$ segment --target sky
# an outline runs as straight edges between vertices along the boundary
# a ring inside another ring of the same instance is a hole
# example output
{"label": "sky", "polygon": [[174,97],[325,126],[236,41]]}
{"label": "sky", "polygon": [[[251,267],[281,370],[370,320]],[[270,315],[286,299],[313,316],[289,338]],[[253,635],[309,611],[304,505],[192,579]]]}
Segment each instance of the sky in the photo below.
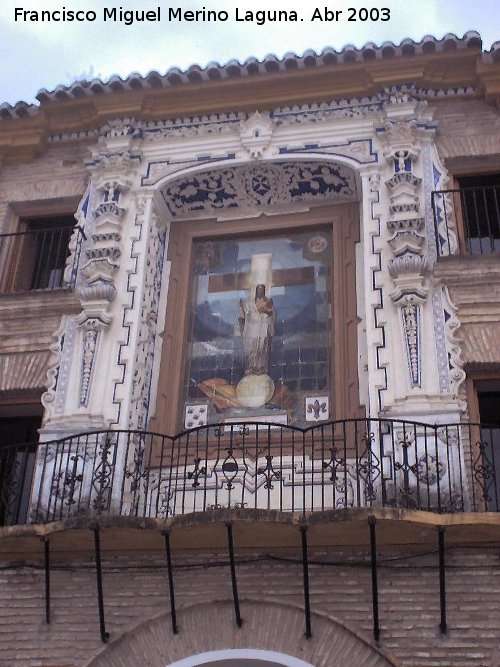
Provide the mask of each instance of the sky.
{"label": "sky", "polygon": [[[35,96],[39,89],[53,90],[59,84],[69,85],[74,79],[108,78],[115,74],[125,77],[134,71],[144,74],[153,69],[163,74],[173,65],[185,69],[194,63],[204,66],[213,60],[223,64],[232,59],[243,61],[252,55],[260,59],[269,53],[281,56],[290,51],[301,54],[310,47],[319,53],[326,45],[339,49],[349,43],[359,48],[369,41],[378,45],[386,41],[399,42],[408,36],[417,41],[429,33],[440,39],[449,31],[461,37],[467,30],[476,30],[481,34],[485,51],[500,38],[500,0],[335,0],[239,0],[121,0],[23,0],[0,0],[0,102],[15,103],[20,100],[36,103]],[[56,11],[95,11],[96,21],[23,21],[24,12]],[[168,9],[228,11],[228,20],[214,22],[169,20]],[[160,21],[138,22],[127,25],[123,22],[104,21],[104,10],[156,11],[160,10]],[[249,21],[236,21],[236,9],[240,19],[248,12],[283,10],[296,11],[299,21],[266,22],[262,25]],[[312,20],[316,7],[321,15],[325,7],[340,12],[335,21]],[[373,11],[367,20],[359,20],[367,15],[366,10],[389,9],[390,19],[382,22],[382,12]],[[23,11],[16,22],[15,7]]]}

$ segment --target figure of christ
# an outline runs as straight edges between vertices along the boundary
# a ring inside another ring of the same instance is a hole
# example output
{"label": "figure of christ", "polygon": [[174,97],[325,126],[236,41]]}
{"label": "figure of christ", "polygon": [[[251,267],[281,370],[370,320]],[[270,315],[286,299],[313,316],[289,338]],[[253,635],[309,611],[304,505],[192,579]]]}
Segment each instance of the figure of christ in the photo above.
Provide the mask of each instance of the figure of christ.
{"label": "figure of christ", "polygon": [[245,301],[240,298],[239,309],[239,324],[244,346],[245,364],[245,375],[253,374],[257,375],[268,374],[272,337],[275,332],[276,313],[272,299],[265,295],[265,284],[257,284],[255,292],[255,298]]}

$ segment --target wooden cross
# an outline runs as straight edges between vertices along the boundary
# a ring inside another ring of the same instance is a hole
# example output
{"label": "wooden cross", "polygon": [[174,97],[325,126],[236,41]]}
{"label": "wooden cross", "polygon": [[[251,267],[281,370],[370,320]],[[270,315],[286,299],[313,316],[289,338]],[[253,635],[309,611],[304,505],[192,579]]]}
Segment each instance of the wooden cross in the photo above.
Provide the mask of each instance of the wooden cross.
{"label": "wooden cross", "polygon": [[264,284],[266,288],[266,296],[271,296],[270,292],[272,287],[310,284],[315,282],[314,267],[303,267],[291,269],[280,269],[272,270],[272,254],[266,254],[252,255],[251,271],[246,273],[222,274],[213,274],[209,276],[208,293],[254,289],[259,284]]}

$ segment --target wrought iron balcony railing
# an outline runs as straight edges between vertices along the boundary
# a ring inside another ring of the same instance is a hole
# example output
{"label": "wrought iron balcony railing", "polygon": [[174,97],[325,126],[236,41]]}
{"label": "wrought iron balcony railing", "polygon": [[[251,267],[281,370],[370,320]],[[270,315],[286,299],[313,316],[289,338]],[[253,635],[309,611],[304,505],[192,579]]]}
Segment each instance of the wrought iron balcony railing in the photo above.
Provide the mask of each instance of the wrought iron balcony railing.
{"label": "wrought iron balcony railing", "polygon": [[431,200],[434,218],[437,255],[439,257],[455,254],[487,254],[500,252],[500,186],[493,185],[481,187],[467,187],[455,190],[434,191],[431,196]]}
{"label": "wrought iron balcony railing", "polygon": [[79,227],[66,225],[55,227],[42,227],[14,233],[0,234],[0,294],[8,294],[36,290],[50,290],[74,286],[80,255],[82,241],[85,237],[83,230]]}
{"label": "wrought iron balcony railing", "polygon": [[145,432],[113,431],[86,433],[39,445],[35,453],[33,446],[11,446],[0,449],[0,516],[4,524],[56,521],[75,516],[119,515],[161,518],[221,508],[256,508],[305,513],[335,509],[383,507],[399,507],[439,512],[496,511],[500,509],[500,463],[500,428],[465,423],[437,425],[395,420],[364,419],[335,421],[306,429],[259,423],[229,424],[199,427],[172,437]]}

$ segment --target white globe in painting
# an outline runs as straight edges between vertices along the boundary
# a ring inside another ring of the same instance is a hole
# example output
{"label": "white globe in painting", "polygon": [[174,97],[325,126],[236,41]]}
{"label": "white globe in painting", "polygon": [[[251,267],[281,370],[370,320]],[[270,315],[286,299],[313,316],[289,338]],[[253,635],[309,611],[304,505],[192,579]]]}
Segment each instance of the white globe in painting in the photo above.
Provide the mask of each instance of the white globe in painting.
{"label": "white globe in painting", "polygon": [[273,395],[275,387],[272,379],[266,374],[250,374],[243,377],[239,382],[236,388],[236,395],[239,404],[244,407],[255,408],[264,406],[270,400]]}

